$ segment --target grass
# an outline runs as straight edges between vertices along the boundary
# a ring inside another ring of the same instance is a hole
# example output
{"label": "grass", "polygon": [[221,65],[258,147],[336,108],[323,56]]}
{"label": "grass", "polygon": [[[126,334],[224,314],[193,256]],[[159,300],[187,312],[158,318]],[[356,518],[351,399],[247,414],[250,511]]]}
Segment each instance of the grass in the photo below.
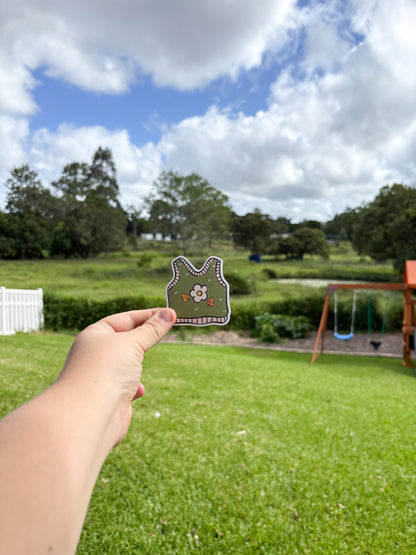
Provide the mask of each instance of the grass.
{"label": "grass", "polygon": [[[155,296],[159,289],[163,297],[165,285],[172,277],[170,261],[179,253],[174,245],[161,245],[160,250],[150,251],[150,262],[144,266],[140,264],[143,255],[149,251],[125,253],[117,253],[107,258],[102,257],[84,260],[34,260],[8,261],[0,260],[0,284],[9,288],[35,288],[42,287],[46,293],[62,295],[87,297],[99,300],[117,297],[121,295],[140,294]],[[209,253],[224,257],[224,271],[234,271],[255,282],[257,293],[268,292],[266,285],[268,281],[263,274],[266,268],[275,272],[278,278],[315,278],[328,279],[392,281],[399,280],[389,264],[376,264],[367,259],[360,259],[349,247],[333,248],[330,261],[324,261],[314,256],[306,256],[303,261],[277,260],[273,257],[263,257],[263,264],[258,264],[248,261],[246,252],[230,250],[227,244],[214,249]],[[201,266],[206,258],[205,254],[189,257],[196,267]]]}
{"label": "grass", "polygon": [[154,262],[154,268],[145,269],[139,268],[134,257],[116,257],[107,259],[102,258],[83,260],[49,260],[27,261],[0,261],[0,284],[9,288],[24,288],[33,289],[41,287],[45,293],[61,296],[88,298],[98,300],[104,300],[126,296],[164,296],[164,288],[171,277],[170,262],[164,258],[162,265],[158,265],[158,258]]}
{"label": "grass", "polygon": [[[413,425],[416,415],[416,382],[410,369],[403,369],[399,360],[325,355],[313,366],[308,355],[236,348],[160,344],[146,355],[144,369],[145,397],[135,403],[133,419],[127,438],[110,454],[97,481],[79,546],[78,554],[183,553],[339,553],[410,554],[416,551],[416,475],[415,470],[416,442]],[[19,335],[2,338],[0,383],[3,391],[0,407],[2,415],[48,385],[60,367],[73,338],[62,335]]]}

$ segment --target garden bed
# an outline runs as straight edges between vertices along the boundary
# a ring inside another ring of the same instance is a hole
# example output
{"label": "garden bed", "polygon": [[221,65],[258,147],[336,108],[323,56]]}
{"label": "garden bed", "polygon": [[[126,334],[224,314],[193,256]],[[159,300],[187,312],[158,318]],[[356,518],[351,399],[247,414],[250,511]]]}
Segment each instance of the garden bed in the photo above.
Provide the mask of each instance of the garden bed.
{"label": "garden bed", "polygon": [[[219,330],[208,333],[189,333],[185,332],[184,336],[174,328],[163,341],[173,343],[187,343],[221,345],[238,346],[256,348],[266,348],[275,350],[305,352],[313,352],[316,338],[316,333],[307,338],[287,340],[279,344],[263,343],[252,337],[248,333]],[[368,334],[356,334],[354,338],[348,341],[338,340],[334,338],[332,332],[328,331],[325,336],[325,353],[336,353],[375,356],[386,356],[401,357],[403,350],[401,333],[385,333],[382,339],[382,343],[377,351],[370,345]],[[379,341],[380,337],[374,334],[373,339]]]}

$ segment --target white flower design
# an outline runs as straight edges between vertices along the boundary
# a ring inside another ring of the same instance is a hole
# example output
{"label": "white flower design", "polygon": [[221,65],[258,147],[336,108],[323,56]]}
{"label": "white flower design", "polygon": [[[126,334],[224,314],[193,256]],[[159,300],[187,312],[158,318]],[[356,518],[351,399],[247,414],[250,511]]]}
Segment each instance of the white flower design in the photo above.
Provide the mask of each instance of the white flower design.
{"label": "white flower design", "polygon": [[207,286],[205,285],[195,284],[190,292],[190,294],[194,302],[198,303],[207,299]]}

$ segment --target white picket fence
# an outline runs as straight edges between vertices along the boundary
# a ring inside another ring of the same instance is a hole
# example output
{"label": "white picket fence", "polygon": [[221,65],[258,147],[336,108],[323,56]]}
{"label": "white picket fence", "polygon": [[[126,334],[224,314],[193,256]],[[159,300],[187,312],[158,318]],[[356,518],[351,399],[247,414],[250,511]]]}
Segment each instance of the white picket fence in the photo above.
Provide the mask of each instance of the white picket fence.
{"label": "white picket fence", "polygon": [[5,287],[0,287],[0,335],[9,335],[13,334],[17,331],[27,332],[40,330],[43,325],[43,293],[42,289],[32,290],[6,289]]}

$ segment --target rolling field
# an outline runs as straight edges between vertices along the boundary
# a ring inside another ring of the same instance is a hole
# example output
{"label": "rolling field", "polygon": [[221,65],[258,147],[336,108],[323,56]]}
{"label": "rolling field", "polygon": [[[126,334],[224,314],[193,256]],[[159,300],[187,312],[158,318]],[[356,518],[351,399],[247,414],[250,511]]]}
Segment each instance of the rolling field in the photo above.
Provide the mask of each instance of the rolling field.
{"label": "rolling field", "polygon": [[[0,285],[9,288],[20,288],[35,289],[41,287],[45,293],[60,296],[89,298],[96,300],[104,300],[126,296],[136,296],[165,297],[165,287],[172,277],[171,260],[180,253],[173,245],[159,245],[159,250],[116,254],[107,258],[102,257],[84,260],[56,260],[10,261],[0,260]],[[206,255],[214,254],[223,258],[225,275],[229,273],[236,274],[249,282],[252,290],[249,296],[234,296],[233,301],[238,304],[245,303],[248,299],[255,303],[272,301],[282,297],[292,296],[311,288],[297,285],[279,285],[276,280],[282,278],[366,281],[396,281],[400,279],[388,264],[376,264],[367,259],[362,260],[347,246],[340,248],[333,247],[330,261],[323,261],[317,257],[307,256],[303,261],[291,260],[277,260],[273,257],[264,257],[261,264],[249,262],[246,253],[232,250],[227,246],[221,246]],[[188,257],[197,268],[202,265],[206,257],[201,254]]]}

